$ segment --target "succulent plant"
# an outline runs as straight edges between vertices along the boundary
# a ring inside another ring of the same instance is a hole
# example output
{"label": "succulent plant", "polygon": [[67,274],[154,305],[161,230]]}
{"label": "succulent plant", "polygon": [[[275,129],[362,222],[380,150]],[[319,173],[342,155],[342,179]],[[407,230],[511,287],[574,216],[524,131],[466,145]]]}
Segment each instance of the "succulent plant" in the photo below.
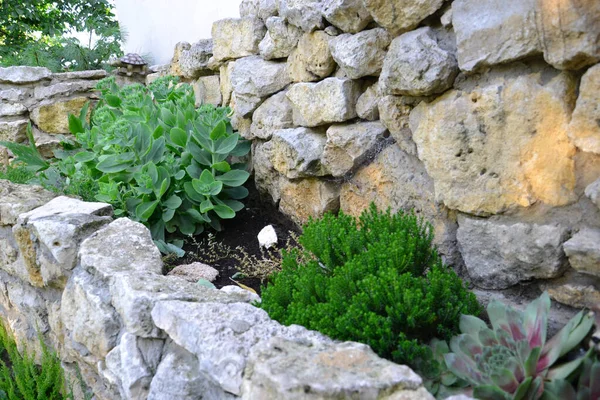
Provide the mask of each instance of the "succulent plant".
{"label": "succulent plant", "polygon": [[550,382],[546,385],[542,400],[596,400],[600,399],[600,359],[588,357],[584,360],[580,375],[575,388],[566,380],[560,379]]}
{"label": "succulent plant", "polygon": [[548,313],[550,309],[550,298],[545,291],[541,297],[535,300],[522,312],[495,300],[490,302],[486,309],[492,326],[491,330],[481,319],[472,316],[462,315],[460,322],[461,334],[453,338],[450,343],[451,353],[444,355],[448,369],[460,378],[467,380],[474,387],[473,394],[475,398],[495,400],[532,400],[539,399],[544,391],[545,380],[564,379],[581,365],[583,358],[579,358],[563,365],[550,369],[556,361],[579,344],[593,327],[593,314],[582,311],[575,316],[550,340],[546,342]]}
{"label": "succulent plant", "polygon": [[436,370],[432,372],[431,376],[423,376],[425,386],[430,393],[436,396],[436,398],[443,399],[453,395],[465,393],[465,388],[469,385],[467,381],[460,379],[451,371],[447,367],[444,358],[446,354],[450,353],[450,349],[446,341],[435,338],[429,343],[429,347],[432,351],[433,359],[435,362]]}

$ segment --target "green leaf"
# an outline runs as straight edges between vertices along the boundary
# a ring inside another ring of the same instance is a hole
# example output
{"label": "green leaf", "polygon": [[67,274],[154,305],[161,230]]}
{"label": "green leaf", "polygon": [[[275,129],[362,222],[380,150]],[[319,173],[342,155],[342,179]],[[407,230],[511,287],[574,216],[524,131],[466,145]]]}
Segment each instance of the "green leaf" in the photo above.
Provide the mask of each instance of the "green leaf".
{"label": "green leaf", "polygon": [[122,101],[118,96],[110,94],[105,95],[105,99],[108,105],[114,108],[118,108],[121,106],[122,102]]}
{"label": "green leaf", "polygon": [[198,280],[197,284],[201,286],[213,289],[216,289],[215,285],[209,281],[205,279],[201,279],[199,280]]}
{"label": "green leaf", "polygon": [[171,129],[170,133],[170,137],[173,142],[177,145],[181,147],[185,147],[187,143],[188,137],[186,132],[178,127],[175,127]]}
{"label": "green leaf", "polygon": [[219,139],[219,141],[214,152],[218,154],[230,154],[231,152],[236,146],[239,139],[239,135],[238,134],[234,134],[224,139]]}
{"label": "green leaf", "polygon": [[205,213],[206,213],[214,208],[214,206],[210,200],[211,199],[207,199],[201,203],[200,206],[200,212],[204,214]]}
{"label": "green leaf", "polygon": [[250,152],[251,148],[252,142],[248,140],[239,140],[236,146],[229,154],[229,155],[238,157],[242,157],[246,155]]}
{"label": "green leaf", "polygon": [[209,152],[201,148],[197,144],[190,140],[187,145],[187,149],[191,154],[194,159],[200,164],[206,166],[210,166],[212,163]]}
{"label": "green leaf", "polygon": [[154,140],[147,153],[143,157],[143,161],[146,162],[158,163],[162,160],[165,150],[165,137],[159,137],[158,139]]}
{"label": "green leaf", "polygon": [[165,194],[168,189],[170,185],[170,178],[165,178],[162,182],[160,188],[160,189],[157,194],[157,197],[160,198]]}
{"label": "green leaf", "polygon": [[233,211],[238,212],[244,209],[244,204],[236,200],[226,199],[227,200],[223,200],[223,202],[226,206],[230,207]]}
{"label": "green leaf", "polygon": [[221,161],[212,165],[211,167],[220,172],[228,172],[232,169],[231,168],[229,163],[225,161]]}
{"label": "green leaf", "polygon": [[220,218],[225,219],[230,219],[235,217],[235,212],[229,207],[225,205],[215,205],[213,209],[214,211]]}
{"label": "green leaf", "polygon": [[176,118],[175,116],[169,109],[165,108],[161,108],[161,118],[163,122],[167,125],[173,128],[176,124]]}
{"label": "green leaf", "polygon": [[191,209],[186,210],[186,213],[196,221],[200,223],[206,222],[202,216],[199,211],[193,208],[189,208]]}
{"label": "green leaf", "polygon": [[182,202],[181,198],[176,195],[172,195],[170,198],[163,202],[164,206],[170,209],[177,209],[182,203]]}
{"label": "green leaf", "polygon": [[80,119],[79,119],[75,116],[71,114],[69,114],[68,119],[68,123],[69,131],[74,135],[85,132],[85,130],[82,123]]}
{"label": "green leaf", "polygon": [[174,175],[174,177],[176,180],[180,180],[184,178],[186,173],[186,171],[184,170],[180,170],[179,172]]}
{"label": "green leaf", "polygon": [[189,199],[195,202],[200,203],[202,202],[207,198],[194,189],[192,182],[185,182],[184,184],[184,188],[185,192]]}
{"label": "green leaf", "polygon": [[212,173],[208,170],[204,170],[200,176],[199,180],[200,180],[201,183],[206,184],[210,184],[214,182],[216,180],[215,179]]}
{"label": "green leaf", "polygon": [[219,139],[227,134],[227,129],[226,124],[222,121],[220,121],[213,129],[210,134],[210,138],[214,141],[218,140]]}
{"label": "green leaf", "polygon": [[102,156],[102,160],[96,165],[96,169],[102,172],[107,173],[115,173],[123,171],[131,166],[132,162],[135,156],[132,152],[115,155]]}
{"label": "green leaf", "polygon": [[250,175],[247,171],[239,170],[233,170],[219,176],[218,175],[216,179],[222,182],[227,186],[236,187],[240,186],[245,183],[248,179]]}
{"label": "green leaf", "polygon": [[163,210],[162,219],[164,222],[168,222],[171,220],[172,220],[176,210],[174,209],[166,208],[168,209]]}
{"label": "green leaf", "polygon": [[238,187],[225,188],[223,191],[229,198],[238,200],[243,199],[247,197],[249,193],[248,189],[242,186],[238,186]]}
{"label": "green leaf", "polygon": [[159,203],[159,201],[155,200],[156,201],[142,203],[136,207],[135,213],[137,218],[141,221],[144,222],[148,220],[154,212],[156,208]]}
{"label": "green leaf", "polygon": [[216,181],[211,183],[207,186],[209,187],[208,191],[208,195],[212,196],[216,196],[221,192],[223,187],[223,183],[219,181]]}
{"label": "green leaf", "polygon": [[83,151],[85,152],[80,152],[75,154],[73,157],[74,161],[83,163],[91,161],[95,159],[96,155],[96,154],[91,152],[87,152]]}

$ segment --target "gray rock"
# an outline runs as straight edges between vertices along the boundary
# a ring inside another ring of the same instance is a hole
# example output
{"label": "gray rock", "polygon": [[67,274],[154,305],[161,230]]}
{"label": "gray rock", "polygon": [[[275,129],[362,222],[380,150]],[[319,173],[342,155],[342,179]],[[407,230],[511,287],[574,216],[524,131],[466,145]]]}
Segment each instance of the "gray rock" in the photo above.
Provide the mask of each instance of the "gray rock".
{"label": "gray rock", "polygon": [[600,108],[598,105],[600,101],[600,95],[598,88],[600,85],[600,65],[596,65],[588,69],[582,77],[579,89],[579,93],[569,127],[569,137],[576,146],[583,151],[600,154],[600,125],[598,122],[600,119]]}
{"label": "gray rock", "polygon": [[368,10],[365,7],[362,0],[326,0],[323,9],[323,14],[326,20],[344,32],[353,33],[357,33],[361,31],[372,21],[372,17]]}
{"label": "gray rock", "polygon": [[208,76],[199,78],[193,85],[196,107],[199,107],[204,104],[210,104],[216,106],[220,106],[222,102],[220,79],[218,75]]}
{"label": "gray rock", "polygon": [[64,343],[80,356],[87,356],[86,351],[99,358],[104,358],[117,344],[117,340],[120,329],[120,320],[117,313],[110,304],[110,296],[108,292],[108,288],[83,269],[77,268],[73,272],[62,295],[60,315],[68,338],[71,342]]}
{"label": "gray rock", "polygon": [[22,115],[28,112],[27,108],[23,104],[17,103],[8,103],[2,102],[0,105],[0,117],[15,116]]}
{"label": "gray rock", "polygon": [[191,283],[196,283],[202,279],[212,282],[216,280],[219,275],[219,271],[209,265],[198,262],[194,262],[190,264],[179,265],[172,269],[167,275],[180,277]]}
{"label": "gray rock", "polygon": [[86,80],[99,80],[104,78],[108,76],[108,71],[101,69],[97,70],[75,71],[68,72],[56,73],[52,73],[52,80],[55,81]]}
{"label": "gray rock", "polygon": [[358,83],[348,79],[329,78],[317,83],[299,83],[292,86],[287,93],[287,97],[291,102],[293,106],[293,120],[295,125],[311,127],[337,122],[343,122],[356,117],[356,103],[360,94],[360,87]]}
{"label": "gray rock", "polygon": [[10,102],[17,102],[22,101],[28,91],[26,89],[22,88],[8,88],[10,89],[6,89],[0,90],[0,100],[4,100]]}
{"label": "gray rock", "polygon": [[97,216],[112,216],[113,212],[111,204],[96,202],[84,202],[78,199],[64,196],[59,196],[53,198],[42,206],[19,215],[19,222],[23,224],[33,220],[40,219],[53,216],[75,214],[87,214]]}
{"label": "gray rock", "polygon": [[195,303],[176,301],[162,301],[157,303],[152,311],[152,317],[156,325],[165,331],[174,342],[196,356],[198,359],[200,372],[231,394],[240,395],[243,374],[248,354],[252,348],[262,341],[277,336],[307,343],[328,342],[328,339],[317,333],[298,326],[285,327],[270,319],[265,311],[244,303],[223,304],[219,303]]}
{"label": "gray rock", "polygon": [[562,226],[503,221],[502,219],[480,219],[459,215],[457,237],[461,252],[470,277],[473,283],[480,287],[488,289],[505,289],[522,281],[534,278],[548,279],[561,276],[568,267],[562,245],[568,239],[568,229]]}
{"label": "gray rock", "polygon": [[255,185],[260,193],[268,198],[270,198],[273,204],[277,204],[280,199],[280,183],[283,178],[274,167],[270,160],[271,160],[273,148],[273,141],[265,142],[257,141],[253,147],[252,157],[254,165],[254,173]]}
{"label": "gray rock", "polygon": [[293,82],[304,82],[317,81],[327,77],[335,70],[335,61],[331,54],[329,43],[331,37],[323,31],[316,31],[302,35],[298,43],[298,47],[292,51],[287,61],[287,65],[290,78]]}
{"label": "gray rock", "polygon": [[600,177],[599,179],[595,181],[591,184],[586,187],[585,191],[585,195],[599,208],[600,208]]}
{"label": "gray rock", "polygon": [[301,28],[306,32],[311,32],[324,27],[324,23],[322,13],[323,5],[321,0],[280,0],[279,5],[279,15],[287,20],[291,24]]}
{"label": "gray rock", "polygon": [[536,15],[537,11],[535,7],[536,0],[508,0],[500,3],[494,0],[457,0],[452,4],[453,16],[452,20],[457,42],[458,52],[457,58],[461,71],[472,71],[480,67],[504,63],[542,53],[536,23]]}
{"label": "gray rock", "polygon": [[378,120],[380,115],[379,110],[379,104],[380,96],[379,87],[378,83],[375,83],[367,88],[367,89],[358,99],[356,106],[356,110],[359,117],[366,120],[371,121]]}
{"label": "gray rock", "polygon": [[37,82],[51,77],[52,73],[49,69],[42,67],[18,66],[13,66],[9,67],[4,67],[0,68],[0,82],[19,84],[24,84]]}
{"label": "gray rock", "polygon": [[246,94],[240,94],[233,92],[231,99],[230,106],[234,113],[231,119],[233,128],[238,131],[243,131],[245,127],[249,128],[251,123],[243,120],[251,117],[253,113],[263,102],[264,98]]}
{"label": "gray rock", "polygon": [[282,62],[266,61],[257,56],[243,58],[236,61],[230,76],[233,91],[239,94],[249,95],[257,97],[265,97],[281,90],[291,82],[286,71],[286,63]]}
{"label": "gray rock", "polygon": [[265,140],[269,140],[275,130],[293,128],[293,111],[292,106],[286,95],[285,90],[270,97],[255,110],[252,119],[251,131],[253,136]]}
{"label": "gray rock", "polygon": [[242,0],[239,6],[239,14],[241,18],[248,17],[258,17],[259,1],[257,0]]}
{"label": "gray rock", "polygon": [[385,29],[377,28],[354,34],[343,34],[331,39],[330,43],[331,53],[335,61],[350,79],[357,79],[367,76],[378,76],[381,71],[388,46],[390,45],[391,38]]}
{"label": "gray rock", "polygon": [[0,180],[0,226],[15,225],[20,214],[26,213],[45,204],[57,195],[39,186],[35,185],[16,184],[6,180]]}
{"label": "gray rock", "polygon": [[394,34],[405,32],[411,30],[419,25],[420,22],[441,8],[445,0],[362,0],[365,6],[379,25],[387,29]]}
{"label": "gray rock", "polygon": [[235,61],[232,61],[225,64],[220,67],[220,87],[222,98],[222,102],[223,106],[228,106],[230,102],[233,90],[231,83],[231,73],[235,64]]}
{"label": "gray rock", "polygon": [[[588,274],[581,274],[574,272],[568,271],[564,277],[555,280],[542,282],[541,290],[547,290],[551,298],[556,301],[579,309],[583,308],[594,309],[600,302],[600,279]],[[565,317],[559,327],[561,328],[569,321]],[[550,316],[556,315],[556,311],[552,309]]]}
{"label": "gray rock", "polygon": [[79,254],[80,264],[86,270],[103,278],[108,278],[120,272],[127,272],[140,271],[149,274],[162,274],[163,264],[160,252],[153,243],[150,232],[145,226],[140,223],[132,221],[126,218],[119,218],[95,233],[82,243]]}
{"label": "gray rock", "polygon": [[562,245],[572,267],[580,273],[590,274],[600,278],[600,229],[584,228]]}
{"label": "gray rock", "polygon": [[20,143],[26,141],[26,131],[29,120],[28,118],[20,118],[15,120],[9,121],[0,121],[0,140],[5,141]]}
{"label": "gray rock", "polygon": [[310,345],[294,342],[279,338],[274,338],[256,345],[250,353],[242,387],[241,399],[277,399],[302,400],[306,399],[373,398],[424,400],[435,399],[422,386],[422,379],[409,368],[379,358],[367,345],[351,342],[347,342],[330,345]]}
{"label": "gray rock", "polygon": [[218,62],[254,55],[259,53],[259,44],[266,33],[266,29],[262,21],[255,17],[247,17],[239,19],[225,19],[214,22],[212,27],[213,49],[213,57]]}
{"label": "gray rock", "polygon": [[271,163],[276,170],[287,177],[291,179],[310,176],[320,176],[324,174],[320,161],[324,148],[326,140],[325,136],[321,133],[307,128],[296,128],[294,129],[285,129],[274,131],[272,140],[273,146],[271,157]]}
{"label": "gray rock", "polygon": [[600,3],[593,0],[586,0],[582,1],[570,0],[555,2],[550,2],[543,0],[536,0],[536,12],[538,30],[545,60],[557,69],[567,69],[576,70],[596,63],[600,61],[600,19]]}
{"label": "gray rock", "polygon": [[209,68],[209,61],[213,54],[213,39],[203,39],[191,45],[190,49],[182,51],[179,59],[180,69],[185,78],[195,79],[201,76],[210,75],[213,73]]}
{"label": "gray rock", "polygon": [[302,30],[294,25],[287,24],[283,18],[279,17],[271,17],[266,20],[266,25],[268,31],[264,38],[259,45],[259,49],[261,57],[268,60],[288,57],[296,46],[302,34]]}
{"label": "gray rock", "polygon": [[267,21],[271,17],[278,16],[279,12],[279,0],[258,0],[258,15],[263,21]]}
{"label": "gray rock", "polygon": [[424,27],[417,30],[404,34],[393,40],[384,62],[380,80],[380,87],[383,94],[400,95],[424,96],[445,91],[451,87],[458,72],[457,62],[454,56],[440,47],[432,30],[428,27]]}
{"label": "gray rock", "polygon": [[252,303],[261,301],[261,299],[257,294],[250,291],[242,288],[236,285],[228,285],[221,288],[220,291],[237,296],[239,298],[240,302],[244,302],[252,304]]}
{"label": "gray rock", "polygon": [[362,122],[339,125],[332,125],[327,131],[327,139],[322,156],[321,162],[325,171],[335,177],[341,177],[351,172],[361,164],[380,147],[387,134],[387,130],[379,121],[374,122]]}
{"label": "gray rock", "polygon": [[37,100],[42,100],[56,96],[69,96],[76,93],[84,93],[93,91],[97,83],[95,80],[75,80],[77,81],[60,82],[47,86],[37,86],[34,90],[34,94]]}

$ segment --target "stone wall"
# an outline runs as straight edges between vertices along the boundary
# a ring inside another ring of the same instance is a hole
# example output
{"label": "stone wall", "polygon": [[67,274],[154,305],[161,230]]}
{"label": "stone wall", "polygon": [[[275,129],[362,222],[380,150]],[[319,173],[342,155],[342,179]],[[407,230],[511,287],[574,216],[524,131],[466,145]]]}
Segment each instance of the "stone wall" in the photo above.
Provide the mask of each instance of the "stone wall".
{"label": "stone wall", "polygon": [[434,399],[423,387],[421,378],[408,368],[379,358],[366,345],[350,342],[340,343],[299,326],[285,327],[270,319],[264,311],[249,304],[259,299],[255,294],[235,286],[212,289],[172,276],[164,276],[161,255],[152,242],[149,230],[140,224],[124,218],[113,220],[111,206],[103,203],[87,203],[67,197],[59,197],[36,186],[18,185],[0,179],[0,317],[14,334],[19,345],[40,352],[38,333],[59,353],[70,381],[78,388],[76,377],[78,367],[85,383],[98,399],[210,400],[243,399],[404,399]]}
{"label": "stone wall", "polygon": [[79,115],[81,109],[86,102],[93,101],[98,98],[93,89],[97,81],[107,76],[106,71],[102,70],[60,73],[53,73],[46,68],[38,67],[17,67],[0,68],[0,140],[19,142],[27,142],[26,131],[27,125],[31,122],[34,137],[42,154],[46,156],[52,156],[52,151],[60,141],[57,135],[68,134],[68,113]]}
{"label": "stone wall", "polygon": [[254,172],[258,188],[299,224],[333,210],[358,215],[372,201],[382,208],[413,210],[432,222],[440,251],[475,287],[484,299],[493,291],[533,295],[540,289],[547,289],[555,300],[577,308],[600,302],[600,64],[600,3],[596,1],[496,0],[325,0],[244,0],[240,7],[241,18],[214,22],[211,41],[178,45],[169,71],[195,83],[198,101],[232,106],[234,125],[244,137],[253,140]]}

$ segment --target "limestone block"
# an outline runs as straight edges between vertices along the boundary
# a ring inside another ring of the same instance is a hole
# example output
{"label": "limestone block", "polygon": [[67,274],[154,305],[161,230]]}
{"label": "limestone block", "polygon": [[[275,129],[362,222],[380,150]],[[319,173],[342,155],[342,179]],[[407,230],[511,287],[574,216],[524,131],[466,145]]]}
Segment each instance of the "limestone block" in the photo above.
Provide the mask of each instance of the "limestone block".
{"label": "limestone block", "polygon": [[74,81],[60,82],[47,86],[36,86],[34,90],[34,95],[36,99],[41,100],[47,99],[56,96],[69,96],[76,93],[84,93],[93,91],[97,83],[95,80],[76,80]]}
{"label": "limestone block", "polygon": [[274,168],[282,174],[291,179],[312,176],[320,176],[324,174],[320,160],[323,153],[326,140],[325,136],[321,132],[306,128],[295,128],[293,129],[284,129],[274,131],[272,140],[273,144],[272,155],[270,160]]}
{"label": "limestone block", "polygon": [[257,97],[266,97],[283,89],[291,82],[286,71],[286,62],[265,61],[260,56],[253,56],[238,59],[233,67],[230,78],[234,93],[250,95]]}
{"label": "limestone block", "polygon": [[379,119],[380,115],[379,110],[379,103],[380,97],[379,86],[377,82],[367,88],[365,92],[358,98],[356,106],[356,110],[359,117],[366,120],[370,121],[374,121]]}
{"label": "limestone block", "polygon": [[266,29],[262,21],[255,17],[246,17],[239,19],[225,19],[214,22],[212,27],[213,49],[213,56],[217,62],[245,57],[259,53],[259,44],[266,34]]}
{"label": "limestone block", "polygon": [[119,218],[95,233],[82,243],[79,254],[80,264],[87,271],[103,278],[108,278],[120,272],[133,271],[142,271],[148,274],[162,274],[163,264],[160,252],[153,242],[149,230],[143,224],[124,218]]}
{"label": "limestone block", "polygon": [[45,132],[55,134],[65,134],[70,133],[68,125],[68,118],[69,114],[79,115],[83,106],[90,100],[85,97],[77,97],[69,100],[44,103],[32,110],[30,115],[31,119],[39,129]]}
{"label": "limestone block", "polygon": [[291,103],[286,95],[286,91],[282,91],[270,97],[257,108],[252,117],[251,131],[253,136],[261,139],[268,140],[272,137],[273,132],[280,129],[293,128],[293,111]]}
{"label": "limestone block", "polygon": [[568,228],[552,224],[535,224],[523,222],[504,221],[500,219],[480,219],[459,214],[457,237],[461,252],[471,280],[477,286],[487,289],[505,289],[522,281],[534,278],[548,279],[561,276],[568,267],[562,245],[568,238]]}
{"label": "limestone block", "polygon": [[255,184],[260,194],[266,197],[276,205],[280,199],[280,183],[283,178],[274,167],[270,160],[271,160],[273,148],[273,141],[265,142],[257,141],[253,147],[252,157],[254,164],[254,174]]}
{"label": "limestone block", "polygon": [[337,125],[332,125],[327,131],[327,139],[322,156],[321,162],[325,171],[335,177],[341,177],[353,171],[371,155],[382,147],[382,142],[388,134],[387,129],[378,121],[373,122],[361,122]]}
{"label": "limestone block", "polygon": [[563,278],[557,279],[550,282],[546,282],[541,285],[542,290],[547,290],[552,299],[566,305],[577,308],[587,308],[591,309],[597,306],[600,302],[600,280],[590,275],[573,273],[567,273]]}
{"label": "limestone block", "polygon": [[57,82],[76,80],[99,80],[104,78],[108,76],[108,71],[101,69],[96,70],[74,71],[58,73],[53,73],[52,78],[53,82],[59,81]]}
{"label": "limestone block", "polygon": [[213,43],[212,39],[204,39],[195,43],[188,49],[182,51],[179,60],[179,67],[183,77],[191,79],[195,79],[201,76],[210,75],[213,73],[209,67],[209,61],[213,54]]}
{"label": "limestone block", "polygon": [[258,0],[258,17],[262,19],[263,21],[267,21],[270,17],[278,16],[279,12],[279,0]]}
{"label": "limestone block", "polygon": [[[253,140],[254,138],[252,135],[250,127],[251,127],[251,122],[250,114],[248,114],[248,117],[244,117],[239,113],[234,111],[231,121],[232,128],[243,138],[247,140]],[[235,109],[236,105],[236,97],[234,96],[231,106]],[[260,102],[255,104],[257,105],[261,103]],[[252,105],[253,109],[256,107]]]}
{"label": "limestone block", "polygon": [[343,122],[356,117],[356,103],[361,93],[359,83],[348,79],[329,78],[317,83],[299,83],[292,86],[287,93],[287,97],[291,102],[293,106],[293,120],[295,125],[299,126],[314,127],[330,123],[339,122]]}
{"label": "limestone block", "polygon": [[57,195],[39,186],[35,185],[15,184],[7,180],[0,180],[0,226],[15,225],[20,214],[26,213],[47,203]]}
{"label": "limestone block", "polygon": [[0,121],[0,140],[5,141],[20,143],[26,141],[27,138],[26,133],[27,126],[29,122],[29,118],[18,118],[20,119],[5,121]]}
{"label": "limestone block", "polygon": [[324,25],[323,17],[322,13],[323,9],[323,4],[322,0],[279,0],[279,15],[287,20],[291,24],[299,27],[306,32],[311,32],[315,30],[322,29]]}
{"label": "limestone block", "polygon": [[599,208],[600,208],[600,177],[599,179],[595,181],[586,187],[585,191],[585,195]]}
{"label": "limestone block", "polygon": [[299,40],[302,35],[302,30],[296,26],[288,24],[282,17],[271,17],[266,20],[266,26],[268,31],[264,38],[259,45],[260,54],[263,59],[268,60],[288,57],[297,45]]}
{"label": "limestone block", "polygon": [[196,107],[199,107],[204,104],[210,104],[216,106],[220,106],[222,102],[220,79],[218,75],[200,77],[193,85],[195,95]]}
{"label": "limestone block", "polygon": [[600,61],[600,11],[600,3],[594,0],[536,0],[538,29],[545,60],[557,69],[569,69],[576,70],[596,63]]}
{"label": "limestone block", "polygon": [[12,66],[10,67],[4,67],[0,68],[0,83],[24,84],[37,82],[51,77],[52,73],[49,69],[42,67],[20,66]]}
{"label": "limestone block", "polygon": [[325,346],[312,346],[279,338],[274,338],[254,346],[250,354],[242,387],[241,399],[250,399],[329,400],[344,398],[376,398],[430,400],[435,399],[423,388],[421,378],[409,368],[380,358],[367,345],[351,342],[346,342]]}
{"label": "limestone block", "polygon": [[409,121],[410,113],[420,101],[418,98],[406,96],[383,96],[379,99],[378,106],[378,110],[380,119],[384,126],[388,129],[400,148],[409,154],[416,155],[417,153],[416,145],[412,138],[412,133],[409,126]]}
{"label": "limestone block", "polygon": [[600,125],[598,122],[600,118],[600,65],[597,65],[587,70],[581,80],[576,106],[569,127],[569,136],[574,144],[583,151],[600,154]]}
{"label": "limestone block", "polygon": [[390,208],[392,212],[404,211],[408,212],[412,210],[417,214],[433,225],[434,242],[447,263],[456,264],[460,257],[456,248],[456,223],[454,215],[435,199],[433,181],[428,175],[422,163],[414,156],[403,151],[396,145],[392,144],[381,151],[370,164],[361,168],[346,182],[342,184],[340,199],[340,210],[350,215],[359,216],[373,201],[379,210],[385,210]]}
{"label": "limestone block", "polygon": [[22,115],[27,113],[27,109],[23,104],[17,103],[8,103],[2,102],[0,105],[0,117],[8,117]]}
{"label": "limestone block", "polygon": [[571,76],[544,67],[529,69],[525,67],[504,72],[492,73],[485,77],[468,80],[462,88],[450,91],[430,103],[421,102],[410,114],[410,123],[413,139],[417,145],[419,158],[424,162],[428,172],[435,182],[436,196],[450,208],[477,215],[500,213],[519,207],[527,207],[537,202],[555,206],[563,206],[576,200],[574,162],[575,148],[566,137],[574,86]]}
{"label": "limestone block", "polygon": [[232,61],[225,64],[220,67],[220,87],[222,98],[222,104],[225,106],[229,105],[231,97],[233,90],[231,83],[231,73],[234,67],[235,61]]}
{"label": "limestone block", "polygon": [[259,2],[258,0],[242,0],[239,6],[239,13],[241,18],[248,17],[256,17],[258,16]]}
{"label": "limestone block", "polygon": [[364,5],[362,0],[326,0],[323,9],[323,15],[327,20],[329,22],[344,32],[353,33],[357,33],[363,30],[372,20],[372,16],[371,15]]}
{"label": "limestone block", "polygon": [[563,245],[566,254],[572,267],[579,272],[594,275],[600,278],[600,229],[583,228]]}
{"label": "limestone block", "polygon": [[322,217],[327,212],[335,213],[339,210],[340,202],[340,186],[338,183],[312,178],[291,181],[283,178],[280,184],[280,211],[289,216],[296,224],[301,225],[305,224],[311,216],[314,219]]}
{"label": "limestone block", "polygon": [[234,113],[231,119],[233,128],[238,131],[243,130],[246,124],[249,129],[251,122],[250,120],[246,123],[245,119],[249,119],[253,114],[253,113],[262,103],[264,99],[263,98],[248,94],[240,94],[233,91],[231,99],[230,106]]}
{"label": "limestone block", "polygon": [[171,60],[170,66],[169,67],[168,74],[174,76],[181,76],[184,74],[181,70],[180,62],[179,62],[184,51],[188,51],[191,47],[191,44],[187,42],[178,42],[175,46],[174,50],[174,54]]}
{"label": "limestone block", "polygon": [[420,22],[441,8],[445,0],[363,0],[364,5],[371,14],[376,22],[383,27],[389,30],[391,33],[396,34],[408,31],[418,26]]}
{"label": "limestone block", "polygon": [[425,96],[445,91],[451,87],[458,72],[458,66],[454,55],[440,47],[431,28],[425,27],[404,34],[393,40],[384,62],[380,80],[380,86],[382,94],[420,96]]}
{"label": "limestone block", "polygon": [[0,90],[0,100],[11,102],[18,102],[23,100],[26,95],[29,91],[25,88],[16,87],[12,87],[12,88]]}
{"label": "limestone block", "polygon": [[350,79],[358,79],[367,76],[378,76],[381,71],[386,53],[392,39],[385,29],[381,28],[376,28],[355,34],[342,34],[331,39],[330,42],[331,53],[335,61]]}
{"label": "limestone block", "polygon": [[331,53],[329,44],[330,36],[323,31],[316,31],[311,33],[307,33],[301,36],[298,43],[298,47],[292,51],[287,61],[287,66],[290,79],[294,82],[305,82],[316,81],[327,77],[333,73],[336,65]]}
{"label": "limestone block", "polygon": [[472,71],[480,67],[488,66],[505,63],[533,55],[540,54],[542,50],[536,25],[536,0],[508,0],[501,2],[494,0],[457,0],[452,5],[452,20],[457,42],[458,52],[457,56],[460,69],[464,71]]}
{"label": "limestone block", "polygon": [[210,282],[214,282],[219,275],[219,271],[209,265],[203,263],[197,262],[192,262],[194,263],[179,265],[172,269],[167,275],[172,276],[180,277],[185,280],[192,283],[196,283],[200,280],[206,280]]}

